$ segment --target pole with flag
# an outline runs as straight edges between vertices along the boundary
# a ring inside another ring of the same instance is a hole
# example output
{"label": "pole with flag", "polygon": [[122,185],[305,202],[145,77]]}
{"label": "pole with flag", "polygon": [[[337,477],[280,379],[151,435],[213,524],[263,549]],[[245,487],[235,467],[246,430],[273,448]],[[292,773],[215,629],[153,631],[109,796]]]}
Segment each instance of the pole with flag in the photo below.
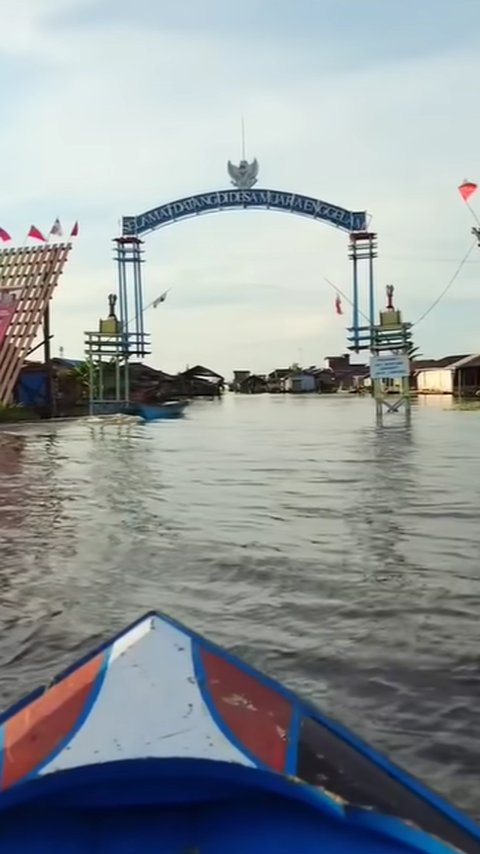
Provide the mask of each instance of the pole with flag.
{"label": "pole with flag", "polygon": [[12,239],[10,234],[4,229],[0,227],[0,240],[3,242],[7,242],[11,240]]}
{"label": "pole with flag", "polygon": [[158,307],[161,303],[165,301],[170,289],[169,289],[164,292],[151,303],[151,307],[154,308]]}
{"label": "pole with flag", "polygon": [[[147,310],[151,308],[155,308],[166,300],[166,298],[171,289],[171,287],[161,294],[155,299],[143,308],[142,312],[133,316],[127,323],[127,329],[130,324],[135,322],[141,314],[144,314]],[[114,339],[106,339],[108,342]]]}
{"label": "pole with flag", "polygon": [[339,293],[337,291],[337,294],[335,300],[335,308],[337,315],[342,315],[343,313],[342,303],[341,298]]}
{"label": "pole with flag", "polygon": [[54,236],[59,237],[63,236],[63,231],[59,218],[57,217],[54,222],[50,231],[49,236]]}
{"label": "pole with flag", "polygon": [[29,230],[27,234],[27,239],[30,238],[43,242],[47,242],[47,238],[45,236],[35,225],[31,225]]}

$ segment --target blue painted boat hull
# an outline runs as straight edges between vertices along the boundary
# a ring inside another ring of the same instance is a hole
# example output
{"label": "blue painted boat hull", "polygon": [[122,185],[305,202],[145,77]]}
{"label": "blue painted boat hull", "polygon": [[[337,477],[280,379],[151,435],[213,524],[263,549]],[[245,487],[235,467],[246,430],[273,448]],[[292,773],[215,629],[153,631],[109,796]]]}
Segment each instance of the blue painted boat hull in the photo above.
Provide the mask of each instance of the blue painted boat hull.
{"label": "blue painted boat hull", "polygon": [[182,417],[189,402],[183,401],[171,401],[173,402],[162,404],[151,404],[137,403],[131,404],[130,409],[131,413],[141,416],[146,421],[150,421],[162,419],[169,419]]}
{"label": "blue painted boat hull", "polygon": [[472,854],[480,853],[480,830],[475,823],[306,701],[165,615],[148,614],[0,717],[0,849],[9,852],[157,852],[161,854],[334,854],[405,854],[409,852],[447,853],[457,849]]}

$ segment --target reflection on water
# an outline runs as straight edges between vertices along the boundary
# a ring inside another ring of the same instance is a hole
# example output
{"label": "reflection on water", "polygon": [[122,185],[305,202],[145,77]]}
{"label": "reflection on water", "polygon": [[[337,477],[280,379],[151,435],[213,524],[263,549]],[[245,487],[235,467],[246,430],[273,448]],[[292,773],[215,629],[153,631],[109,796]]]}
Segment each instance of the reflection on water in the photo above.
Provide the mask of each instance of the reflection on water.
{"label": "reflection on water", "polygon": [[316,701],[474,814],[480,815],[478,780],[480,728],[476,712],[479,690],[480,527],[476,518],[480,491],[480,459],[476,452],[478,415],[427,403],[414,406],[412,429],[375,430],[373,401],[348,397],[229,397],[223,401],[195,404],[183,421],[104,428],[85,422],[19,428],[0,435],[0,693],[3,703],[42,681],[79,653],[151,607],[164,610],[233,649]]}
{"label": "reflection on water", "polygon": [[426,395],[419,395],[416,400],[416,404],[419,408],[424,407],[439,408],[437,409],[449,410],[455,408],[456,404],[456,401],[454,397],[450,395],[440,395],[428,394]]}

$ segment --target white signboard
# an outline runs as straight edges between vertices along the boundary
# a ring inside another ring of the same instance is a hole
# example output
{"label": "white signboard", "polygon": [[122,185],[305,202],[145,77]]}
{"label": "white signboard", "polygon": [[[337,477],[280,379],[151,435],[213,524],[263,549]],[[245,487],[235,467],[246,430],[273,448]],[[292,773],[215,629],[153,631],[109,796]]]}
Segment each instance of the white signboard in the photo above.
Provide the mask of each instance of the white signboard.
{"label": "white signboard", "polygon": [[409,359],[407,355],[380,355],[371,357],[370,368],[370,373],[371,379],[397,379],[409,376],[410,371],[409,364]]}

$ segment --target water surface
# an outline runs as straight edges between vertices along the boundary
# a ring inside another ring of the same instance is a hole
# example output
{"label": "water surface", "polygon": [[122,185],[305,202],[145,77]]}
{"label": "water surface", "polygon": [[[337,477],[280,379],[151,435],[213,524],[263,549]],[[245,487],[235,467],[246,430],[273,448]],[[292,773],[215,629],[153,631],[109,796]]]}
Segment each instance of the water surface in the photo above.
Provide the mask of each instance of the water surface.
{"label": "water surface", "polygon": [[375,431],[373,401],[351,397],[247,397],[228,395],[223,401],[195,403],[183,421],[103,427],[86,421],[26,426],[0,431],[0,702],[3,706],[46,679],[79,654],[152,607],[163,610],[216,640],[306,695],[474,815],[480,818],[480,663],[480,523],[480,457],[477,450],[480,412],[456,411],[445,400],[415,409],[411,430]]}

